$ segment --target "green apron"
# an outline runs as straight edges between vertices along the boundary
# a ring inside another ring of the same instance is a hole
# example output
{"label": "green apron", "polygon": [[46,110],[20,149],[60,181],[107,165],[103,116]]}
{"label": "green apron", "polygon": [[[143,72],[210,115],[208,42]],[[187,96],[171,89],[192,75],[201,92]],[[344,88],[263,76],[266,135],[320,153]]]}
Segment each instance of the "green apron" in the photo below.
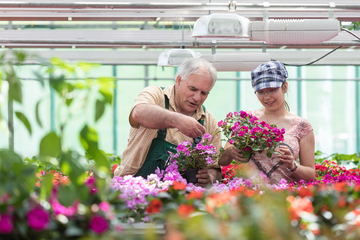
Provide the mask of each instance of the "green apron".
{"label": "green apron", "polygon": [[[149,174],[155,173],[155,171],[158,167],[161,170],[165,170],[165,164],[168,159],[170,154],[168,152],[174,153],[178,152],[176,151],[177,146],[166,141],[165,141],[167,129],[159,129],[158,132],[157,137],[153,139],[149,150],[144,163],[138,172],[133,176],[142,176],[145,180]],[[169,99],[165,94],[165,105],[166,109],[169,109]],[[194,143],[192,144],[196,144],[201,141],[202,137],[201,136],[197,138],[194,138]],[[204,120],[197,120],[202,125],[204,124]],[[205,113],[205,108],[206,107],[202,106],[204,111]]]}

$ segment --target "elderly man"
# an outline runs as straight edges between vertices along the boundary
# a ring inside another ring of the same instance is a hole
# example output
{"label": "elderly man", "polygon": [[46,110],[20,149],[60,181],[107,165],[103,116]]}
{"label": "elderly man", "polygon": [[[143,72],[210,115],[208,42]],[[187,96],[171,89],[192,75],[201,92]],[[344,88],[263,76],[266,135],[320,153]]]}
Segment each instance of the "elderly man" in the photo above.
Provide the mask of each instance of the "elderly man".
{"label": "elderly man", "polygon": [[[135,100],[129,118],[131,126],[127,147],[123,153],[121,164],[115,171],[116,176],[134,175],[146,178],[149,174],[154,173],[157,168],[163,169],[166,161],[169,155],[168,150],[173,152],[177,145],[184,141],[189,140],[191,143],[199,141],[199,137],[207,133],[213,136],[212,142],[219,152],[221,145],[221,134],[216,134],[220,129],[217,124],[216,120],[210,112],[202,105],[216,82],[217,76],[217,71],[212,64],[201,58],[192,58],[184,61],[179,68],[176,77],[176,84],[163,88],[155,86],[146,87]],[[221,175],[220,168],[200,169],[197,175],[199,185],[204,186],[216,179],[220,179]]]}

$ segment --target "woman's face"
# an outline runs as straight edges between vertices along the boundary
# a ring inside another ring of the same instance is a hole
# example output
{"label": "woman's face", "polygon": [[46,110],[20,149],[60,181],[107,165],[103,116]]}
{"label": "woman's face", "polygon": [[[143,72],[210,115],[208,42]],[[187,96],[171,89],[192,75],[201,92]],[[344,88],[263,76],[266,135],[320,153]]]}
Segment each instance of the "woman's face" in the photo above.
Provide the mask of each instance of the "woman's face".
{"label": "woman's face", "polygon": [[258,98],[261,103],[266,109],[271,110],[276,110],[284,106],[285,98],[284,94],[286,93],[287,89],[287,82],[285,82],[282,87],[278,88],[270,88],[262,89],[256,92]]}

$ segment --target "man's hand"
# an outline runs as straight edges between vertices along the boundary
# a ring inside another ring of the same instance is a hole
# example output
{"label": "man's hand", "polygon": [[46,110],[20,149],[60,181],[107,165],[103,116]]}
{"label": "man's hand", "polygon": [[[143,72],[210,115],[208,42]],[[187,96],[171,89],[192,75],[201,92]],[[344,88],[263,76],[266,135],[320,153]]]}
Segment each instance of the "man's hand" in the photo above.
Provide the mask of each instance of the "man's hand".
{"label": "man's hand", "polygon": [[205,128],[195,119],[191,117],[177,113],[178,114],[177,117],[176,125],[175,127],[182,133],[187,136],[192,138],[196,138],[205,134]]}
{"label": "man's hand", "polygon": [[198,183],[195,185],[198,185],[202,187],[206,187],[207,185],[212,184],[212,178],[208,172],[208,170],[206,169],[200,169],[199,171],[198,169],[198,174],[196,176],[197,180],[198,178]]}

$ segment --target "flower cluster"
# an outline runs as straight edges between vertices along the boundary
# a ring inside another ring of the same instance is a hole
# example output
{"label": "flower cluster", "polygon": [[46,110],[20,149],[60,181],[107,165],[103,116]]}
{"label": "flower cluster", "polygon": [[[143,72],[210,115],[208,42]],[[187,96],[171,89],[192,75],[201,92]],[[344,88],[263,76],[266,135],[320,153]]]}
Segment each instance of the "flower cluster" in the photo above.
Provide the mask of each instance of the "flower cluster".
{"label": "flower cluster", "polygon": [[263,121],[259,123],[257,117],[247,113],[244,111],[240,111],[239,113],[237,112],[227,114],[226,119],[223,121],[218,122],[218,126],[222,128],[224,136],[225,136],[227,141],[232,144],[238,149],[242,150],[243,156],[248,159],[249,159],[251,155],[257,152],[260,153],[266,150],[267,152],[267,156],[271,157],[279,143],[285,139],[283,135],[285,132],[284,128],[280,130],[274,125],[270,125]]}
{"label": "flower cluster", "polygon": [[178,165],[179,173],[189,169],[202,169],[212,165],[216,162],[218,158],[218,154],[213,144],[207,144],[212,140],[212,136],[209,134],[205,134],[202,139],[199,143],[194,145],[189,142],[191,141],[185,141],[177,146],[177,153],[171,155],[169,161],[170,164],[174,162]]}

